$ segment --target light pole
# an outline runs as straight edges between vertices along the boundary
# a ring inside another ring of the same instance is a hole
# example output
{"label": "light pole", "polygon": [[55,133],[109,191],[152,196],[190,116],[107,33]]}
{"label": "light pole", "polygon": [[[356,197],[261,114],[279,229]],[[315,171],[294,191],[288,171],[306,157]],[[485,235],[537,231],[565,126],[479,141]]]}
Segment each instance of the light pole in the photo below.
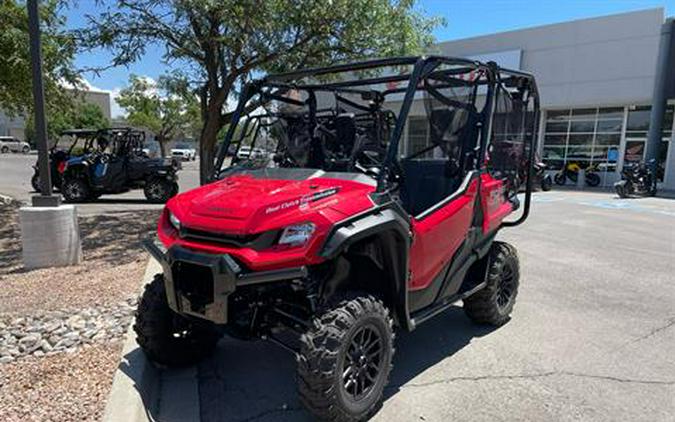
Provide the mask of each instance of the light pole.
{"label": "light pole", "polygon": [[47,143],[40,35],[38,7],[38,0],[27,0],[29,24],[30,50],[32,66],[32,78],[34,102],[35,126],[37,140],[41,194],[32,196],[32,207],[20,207],[19,212],[21,227],[22,251],[24,267],[28,269],[57,266],[73,265],[81,262],[82,252],[76,209],[71,205],[61,205],[61,196],[52,194],[51,178]]}
{"label": "light pole", "polygon": [[30,51],[32,70],[32,84],[34,101],[35,129],[38,153],[38,163],[40,179],[40,186],[41,194],[32,196],[32,205],[38,207],[55,207],[60,205],[61,197],[52,193],[51,174],[48,154],[47,135],[47,125],[45,117],[44,94],[44,90],[42,68],[42,59],[40,27],[38,8],[38,0],[28,0],[27,4],[28,10],[30,47]]}

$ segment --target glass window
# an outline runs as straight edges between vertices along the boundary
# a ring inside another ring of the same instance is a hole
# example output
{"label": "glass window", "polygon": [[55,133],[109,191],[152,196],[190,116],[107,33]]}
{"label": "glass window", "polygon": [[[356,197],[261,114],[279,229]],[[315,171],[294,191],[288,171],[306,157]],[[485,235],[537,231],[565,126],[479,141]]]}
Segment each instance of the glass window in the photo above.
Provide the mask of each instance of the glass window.
{"label": "glass window", "polygon": [[545,146],[543,150],[543,154],[542,158],[546,163],[550,170],[560,170],[563,166],[565,155],[565,147],[551,147]]}
{"label": "glass window", "polygon": [[562,133],[566,134],[568,130],[569,122],[567,121],[548,121],[546,124],[546,132],[549,133]]}
{"label": "glass window", "polygon": [[563,146],[563,148],[567,141],[567,136],[566,134],[562,135],[556,134],[549,135],[551,134],[546,134],[545,137],[545,145],[561,145]]}
{"label": "glass window", "polygon": [[620,144],[621,136],[620,134],[597,134],[596,136],[596,140],[595,144],[598,145],[608,145],[617,146]]}
{"label": "glass window", "polygon": [[595,122],[594,120],[592,121],[572,121],[571,123],[570,132],[574,132],[578,133],[580,132],[589,133],[593,133],[594,131],[595,126]]}
{"label": "glass window", "polygon": [[547,121],[544,137],[543,159],[551,169],[559,169],[566,164],[575,163],[584,168],[593,167],[601,171],[615,171],[619,155],[619,148],[625,112],[623,107],[606,107],[604,108],[585,108],[551,112],[547,113]]}
{"label": "glass window", "polygon": [[595,120],[597,113],[597,109],[595,108],[586,108],[584,109],[573,109],[572,112],[572,119],[584,119]]}
{"label": "glass window", "polygon": [[627,131],[631,132],[636,131],[643,131],[645,132],[649,130],[650,108],[649,106],[638,106],[629,108],[627,127]]}
{"label": "glass window", "polygon": [[611,120],[599,120],[597,124],[597,129],[595,130],[599,133],[621,133],[622,123],[623,123],[622,119],[613,119]]}
{"label": "glass window", "polygon": [[613,107],[611,108],[600,108],[598,111],[598,115],[599,119],[615,118],[621,120],[623,119],[624,113],[624,107]]}
{"label": "glass window", "polygon": [[549,110],[551,111],[547,111],[546,115],[548,120],[568,120],[570,115],[570,110]]}

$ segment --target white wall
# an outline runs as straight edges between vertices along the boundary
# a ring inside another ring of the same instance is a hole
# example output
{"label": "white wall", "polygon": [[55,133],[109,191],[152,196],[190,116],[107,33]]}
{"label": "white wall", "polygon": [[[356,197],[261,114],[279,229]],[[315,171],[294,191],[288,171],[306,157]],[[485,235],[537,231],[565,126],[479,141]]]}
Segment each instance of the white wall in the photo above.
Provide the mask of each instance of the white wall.
{"label": "white wall", "polygon": [[512,50],[522,50],[521,69],[535,74],[540,90],[543,108],[595,105],[620,105],[651,102],[661,26],[664,21],[664,9],[659,8],[648,10],[569,22],[440,43],[434,48],[442,54],[466,57]]}

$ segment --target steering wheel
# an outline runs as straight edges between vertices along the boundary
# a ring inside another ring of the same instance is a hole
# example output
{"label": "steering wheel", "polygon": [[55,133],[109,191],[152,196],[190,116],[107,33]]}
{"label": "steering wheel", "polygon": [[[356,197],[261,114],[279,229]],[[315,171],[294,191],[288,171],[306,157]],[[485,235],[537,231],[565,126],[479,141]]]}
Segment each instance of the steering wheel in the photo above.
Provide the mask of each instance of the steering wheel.
{"label": "steering wheel", "polygon": [[381,164],[382,164],[386,156],[387,150],[378,145],[373,145],[363,144],[359,147],[358,147],[352,155],[349,165],[349,171],[360,171],[368,175],[376,177],[379,176]]}

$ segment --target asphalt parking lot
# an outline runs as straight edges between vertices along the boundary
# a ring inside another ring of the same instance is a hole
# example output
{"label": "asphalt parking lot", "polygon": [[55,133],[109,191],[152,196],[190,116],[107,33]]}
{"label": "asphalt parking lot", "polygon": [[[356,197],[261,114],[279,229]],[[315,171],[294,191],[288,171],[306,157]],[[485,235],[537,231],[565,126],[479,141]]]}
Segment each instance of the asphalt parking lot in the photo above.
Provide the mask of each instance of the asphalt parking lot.
{"label": "asphalt parking lot", "polygon": [[[657,198],[620,200],[609,194],[570,192],[536,193],[531,218],[521,227],[503,230],[499,237],[517,246],[522,264],[521,288],[512,321],[497,330],[472,325],[457,306],[410,333],[399,333],[392,377],[383,408],[375,417],[375,421],[518,421],[674,421],[675,413],[675,200]],[[298,401],[294,383],[295,366],[294,357],[274,345],[262,342],[249,343],[223,339],[215,355],[198,368],[201,416],[203,421],[311,421]]]}
{"label": "asphalt parking lot", "polygon": [[[36,194],[31,187],[30,180],[34,171],[32,167],[36,162],[38,156],[34,154],[27,155],[19,154],[0,154],[0,193],[7,195],[29,204],[31,196]],[[77,205],[79,215],[86,215],[101,214],[151,209],[161,209],[164,205],[151,204],[147,203],[142,190],[135,190],[123,194],[111,195],[104,195],[95,201]],[[199,161],[183,162],[183,168],[179,172],[179,186],[181,192],[191,189],[199,185]]]}

